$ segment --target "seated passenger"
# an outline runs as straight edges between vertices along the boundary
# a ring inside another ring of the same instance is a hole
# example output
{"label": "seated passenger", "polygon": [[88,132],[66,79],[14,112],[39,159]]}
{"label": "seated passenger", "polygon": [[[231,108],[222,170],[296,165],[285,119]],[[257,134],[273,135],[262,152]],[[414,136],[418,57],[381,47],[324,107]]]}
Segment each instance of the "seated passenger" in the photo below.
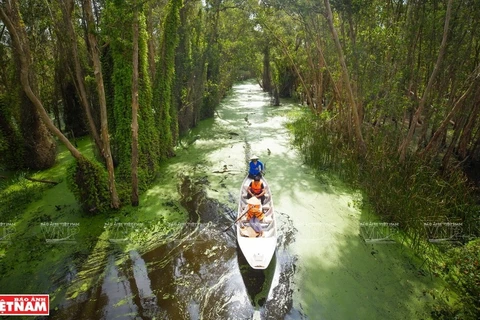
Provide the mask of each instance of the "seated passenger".
{"label": "seated passenger", "polygon": [[257,234],[256,237],[262,237],[263,235],[263,230],[261,225],[260,224],[264,217],[264,215],[261,208],[261,204],[259,199],[255,197],[251,197],[251,198],[247,200],[247,205],[246,210],[248,210],[246,214],[251,227],[254,229]]}
{"label": "seated passenger", "polygon": [[264,204],[265,196],[265,189],[263,184],[261,181],[260,176],[257,175],[247,188],[247,199],[250,199],[251,197],[255,197],[261,200],[261,203]]}

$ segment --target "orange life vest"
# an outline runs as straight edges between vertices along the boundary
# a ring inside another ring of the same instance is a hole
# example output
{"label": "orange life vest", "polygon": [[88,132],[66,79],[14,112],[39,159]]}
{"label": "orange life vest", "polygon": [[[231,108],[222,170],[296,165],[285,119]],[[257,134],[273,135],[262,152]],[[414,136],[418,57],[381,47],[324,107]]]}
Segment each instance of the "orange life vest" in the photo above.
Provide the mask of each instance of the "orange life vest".
{"label": "orange life vest", "polygon": [[249,204],[248,207],[249,205],[247,216],[248,219],[250,219],[255,216],[260,220],[264,219],[263,218],[263,214],[260,208],[260,205],[253,205]]}
{"label": "orange life vest", "polygon": [[261,193],[263,189],[263,185],[261,181],[252,181],[250,186],[251,190],[254,194],[259,194]]}

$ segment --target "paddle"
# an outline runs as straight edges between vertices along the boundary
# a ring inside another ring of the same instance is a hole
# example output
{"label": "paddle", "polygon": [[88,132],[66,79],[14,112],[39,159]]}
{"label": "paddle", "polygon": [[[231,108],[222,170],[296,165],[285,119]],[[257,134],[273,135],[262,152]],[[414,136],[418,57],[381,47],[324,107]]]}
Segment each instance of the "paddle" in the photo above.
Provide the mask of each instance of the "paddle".
{"label": "paddle", "polygon": [[246,212],[242,214],[239,218],[234,221],[234,223],[232,223],[229,227],[222,231],[224,232],[228,231],[231,227],[239,221],[248,211],[247,209]]}

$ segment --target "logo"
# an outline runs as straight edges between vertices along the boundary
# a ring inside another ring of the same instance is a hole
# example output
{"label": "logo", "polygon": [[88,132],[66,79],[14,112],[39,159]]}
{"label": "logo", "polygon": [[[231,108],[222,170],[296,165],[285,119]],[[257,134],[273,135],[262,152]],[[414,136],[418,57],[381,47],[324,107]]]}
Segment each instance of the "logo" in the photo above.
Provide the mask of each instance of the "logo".
{"label": "logo", "polygon": [[129,222],[125,223],[115,222],[106,222],[103,228],[109,232],[109,241],[115,243],[124,243],[128,242],[132,234],[138,233],[144,231],[145,227],[143,223],[137,223]]}
{"label": "logo", "polygon": [[41,226],[41,231],[47,243],[76,243],[75,235],[79,233],[80,229],[80,223],[72,223],[64,222],[60,223],[48,222],[42,222],[40,226]]}
{"label": "logo", "polygon": [[49,315],[49,294],[30,294],[22,295],[18,294],[6,295],[0,294],[0,316],[42,316]]}
{"label": "logo", "polygon": [[424,226],[428,239],[428,241],[433,243],[448,242],[460,241],[463,236],[464,232],[463,227],[463,223],[459,222],[425,222]]}
{"label": "logo", "polygon": [[365,242],[370,243],[393,243],[395,242],[394,238],[397,233],[399,233],[399,223],[375,222],[360,222],[360,235],[364,240]]}

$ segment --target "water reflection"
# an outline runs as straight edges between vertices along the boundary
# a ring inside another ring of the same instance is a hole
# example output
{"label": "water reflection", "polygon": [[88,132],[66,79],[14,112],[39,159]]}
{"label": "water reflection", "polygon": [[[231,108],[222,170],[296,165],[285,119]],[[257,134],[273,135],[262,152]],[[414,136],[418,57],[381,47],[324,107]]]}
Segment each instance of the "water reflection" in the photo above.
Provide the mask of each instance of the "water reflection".
{"label": "water reflection", "polygon": [[276,268],[276,254],[274,254],[268,267],[264,270],[251,268],[241,250],[237,247],[237,254],[238,266],[250,301],[255,308],[264,307],[270,292]]}
{"label": "water reflection", "polygon": [[132,266],[131,266],[133,273],[133,277],[130,277],[130,283],[132,288],[135,288],[134,292],[136,293],[134,298],[136,305],[141,305],[141,314],[150,318],[154,318],[158,311],[157,302],[157,298],[153,291],[151,287],[151,282],[148,273],[147,266],[144,260],[137,251],[131,250],[129,253]]}
{"label": "water reflection", "polygon": [[104,280],[101,288],[100,301],[105,300],[105,306],[102,312],[102,318],[110,318],[119,314],[139,314],[137,307],[132,300],[133,296],[132,289],[130,285],[129,277],[126,273],[124,269],[120,268],[116,265],[114,256],[110,255],[108,258],[108,263]]}

